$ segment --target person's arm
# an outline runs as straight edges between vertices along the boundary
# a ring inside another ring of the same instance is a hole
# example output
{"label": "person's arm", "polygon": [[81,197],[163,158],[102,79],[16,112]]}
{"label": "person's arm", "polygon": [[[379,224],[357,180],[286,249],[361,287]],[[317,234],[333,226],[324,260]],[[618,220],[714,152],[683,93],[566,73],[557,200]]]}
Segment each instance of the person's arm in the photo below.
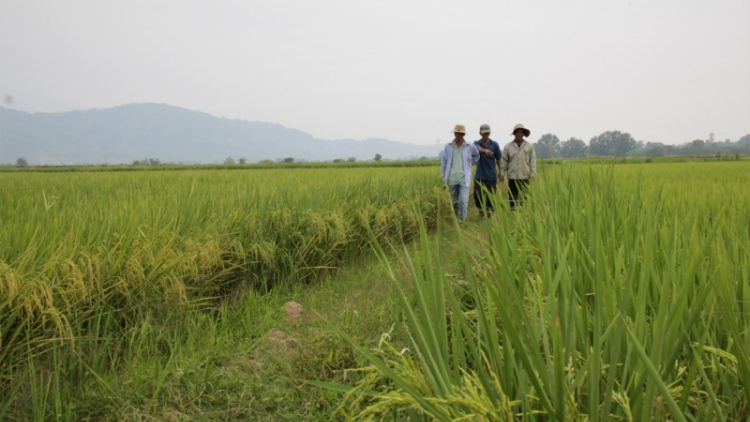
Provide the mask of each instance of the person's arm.
{"label": "person's arm", "polygon": [[502,162],[501,164],[502,153],[498,144],[497,146],[496,144],[495,149],[496,164],[498,171],[498,178],[499,180],[502,173]]}
{"label": "person's arm", "polygon": [[534,148],[531,148],[530,160],[531,176],[531,180],[535,180],[537,172],[536,167],[536,156]]}
{"label": "person's arm", "polygon": [[443,180],[445,185],[447,182],[445,175],[447,173],[445,172],[447,165],[447,157],[448,151],[447,153],[447,148],[444,148],[444,149],[441,161],[441,177]]}
{"label": "person's arm", "polygon": [[471,153],[471,163],[473,164],[478,162],[480,157],[479,154],[479,152],[477,148],[472,146]]}
{"label": "person's arm", "polygon": [[474,144],[480,154],[484,154],[488,156],[492,156],[493,155],[493,151],[490,149],[486,149],[481,147],[481,141],[475,141],[475,143]]}

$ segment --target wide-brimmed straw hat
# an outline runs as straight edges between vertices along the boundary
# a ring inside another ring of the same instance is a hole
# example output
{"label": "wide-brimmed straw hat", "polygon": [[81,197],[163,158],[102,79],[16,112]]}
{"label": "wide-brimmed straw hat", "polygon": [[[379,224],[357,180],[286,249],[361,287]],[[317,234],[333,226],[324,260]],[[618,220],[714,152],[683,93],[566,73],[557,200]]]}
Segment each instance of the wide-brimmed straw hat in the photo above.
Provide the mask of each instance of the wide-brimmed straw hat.
{"label": "wide-brimmed straw hat", "polygon": [[466,128],[464,125],[460,124],[456,124],[453,130],[453,133],[458,133],[465,134],[467,133]]}
{"label": "wide-brimmed straw hat", "polygon": [[525,128],[523,124],[517,124],[513,129],[512,133],[509,135],[514,135],[515,133],[518,129],[522,129],[524,133],[525,136],[528,137],[530,136],[530,130],[526,128]]}

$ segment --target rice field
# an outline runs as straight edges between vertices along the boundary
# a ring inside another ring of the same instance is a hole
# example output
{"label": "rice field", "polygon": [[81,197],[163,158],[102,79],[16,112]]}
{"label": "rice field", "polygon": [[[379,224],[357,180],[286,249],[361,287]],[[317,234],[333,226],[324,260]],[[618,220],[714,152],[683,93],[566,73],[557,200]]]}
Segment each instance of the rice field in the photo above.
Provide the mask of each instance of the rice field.
{"label": "rice field", "polygon": [[196,304],[245,288],[267,291],[280,283],[307,283],[337,267],[344,260],[368,250],[372,232],[378,240],[402,242],[418,233],[420,217],[437,222],[440,180],[434,177],[434,169],[407,168],[399,169],[318,169],[236,171],[205,170],[197,171],[38,173],[0,173],[0,312],[0,367],[8,370],[51,342],[74,344],[77,335],[105,310],[123,327],[144,312]]}
{"label": "rice field", "polygon": [[[303,283],[313,287],[343,264],[375,251],[387,269],[396,293],[395,311],[383,306],[380,312],[397,315],[392,330],[375,345],[334,321],[329,325],[356,356],[346,357],[340,344],[322,335],[316,340],[329,359],[345,369],[342,373],[312,369],[273,406],[303,393],[305,403],[318,393],[318,413],[290,412],[289,420],[642,421],[746,421],[750,413],[750,276],[750,164],[739,162],[656,163],[640,165],[540,164],[540,175],[521,211],[510,213],[499,194],[497,218],[456,225],[436,168],[322,168],[108,172],[0,172],[0,388],[0,420],[246,420],[248,406],[270,407],[229,389],[221,381],[231,377],[234,386],[257,381],[261,391],[270,379],[251,380],[232,372],[228,363],[219,372],[210,357],[191,364],[185,354],[188,346],[216,354],[254,334],[265,298]],[[447,253],[435,230],[461,239]],[[239,292],[252,292],[230,304],[225,299]]]}
{"label": "rice field", "polygon": [[[408,338],[408,349],[394,348],[386,336],[377,349],[365,348],[339,330],[370,363],[357,371],[366,374],[355,387],[318,383],[321,387],[347,392],[338,413],[354,420],[384,420],[561,421],[746,421],[750,415],[750,204],[750,166],[744,163],[598,167],[562,165],[542,173],[541,181],[533,186],[523,210],[488,222],[480,236],[464,236],[463,242],[487,253],[476,256],[457,249],[461,274],[446,273],[445,262],[435,258],[442,247],[422,235],[419,249],[406,254],[414,291],[400,294]],[[394,276],[394,285],[400,289],[404,282]]]}

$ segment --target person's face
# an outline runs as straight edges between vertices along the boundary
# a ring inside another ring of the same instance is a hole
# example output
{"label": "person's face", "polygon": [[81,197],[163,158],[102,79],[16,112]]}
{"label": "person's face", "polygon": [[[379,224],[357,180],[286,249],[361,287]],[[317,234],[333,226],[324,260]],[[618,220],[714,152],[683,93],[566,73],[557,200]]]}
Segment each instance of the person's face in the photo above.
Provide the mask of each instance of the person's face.
{"label": "person's face", "polygon": [[454,133],[456,141],[463,141],[464,137],[464,134],[462,133],[456,132]]}
{"label": "person's face", "polygon": [[522,129],[518,129],[514,131],[515,140],[520,143],[523,139],[524,135],[524,131]]}
{"label": "person's face", "polygon": [[489,140],[490,134],[490,132],[486,132],[484,133],[480,133],[482,139],[485,143]]}

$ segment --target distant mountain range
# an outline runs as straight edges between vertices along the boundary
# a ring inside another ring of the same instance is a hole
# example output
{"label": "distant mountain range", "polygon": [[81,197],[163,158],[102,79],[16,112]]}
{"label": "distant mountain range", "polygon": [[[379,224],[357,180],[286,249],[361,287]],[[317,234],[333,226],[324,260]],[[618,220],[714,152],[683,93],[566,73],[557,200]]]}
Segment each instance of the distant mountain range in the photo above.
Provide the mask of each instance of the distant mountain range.
{"label": "distant mountain range", "polygon": [[62,164],[129,163],[146,158],[158,158],[161,162],[182,163],[207,163],[222,162],[229,157],[236,159],[244,156],[249,163],[267,159],[274,160],[291,157],[298,161],[324,161],[355,156],[359,160],[370,160],[380,153],[384,159],[436,157],[441,149],[441,145],[424,146],[381,139],[369,139],[362,141],[347,139],[334,141],[317,139],[307,133],[277,124],[220,118],[204,113],[162,104],[147,103],[125,105],[112,108],[58,113],[28,113],[0,107],[0,163],[15,163],[21,156],[33,165]]}

